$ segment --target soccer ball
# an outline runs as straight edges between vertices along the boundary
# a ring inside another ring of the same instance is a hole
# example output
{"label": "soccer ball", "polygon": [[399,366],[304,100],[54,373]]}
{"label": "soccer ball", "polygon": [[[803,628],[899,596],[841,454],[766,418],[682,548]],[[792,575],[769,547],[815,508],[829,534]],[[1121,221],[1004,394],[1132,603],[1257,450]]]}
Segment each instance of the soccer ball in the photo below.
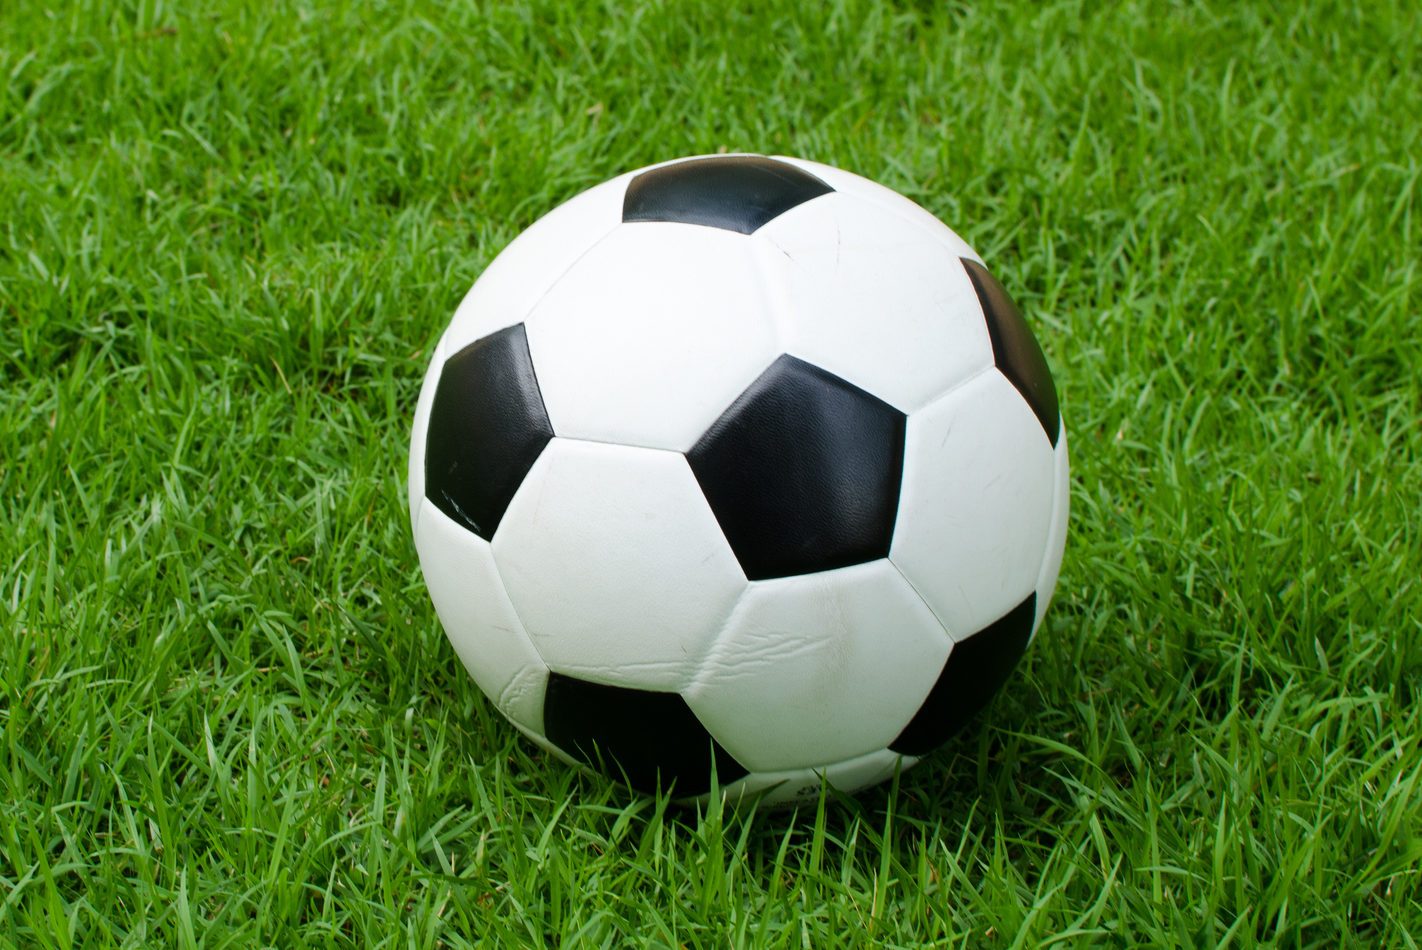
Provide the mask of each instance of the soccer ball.
{"label": "soccer ball", "polygon": [[697,799],[714,787],[780,804],[819,794],[822,782],[852,792],[906,768],[954,734],[1003,684],[1041,622],[1058,577],[1068,512],[1068,453],[1053,381],[1040,348],[1002,286],[961,238],[912,201],[856,175],[801,159],[727,154],[678,160],[624,175],[577,196],[531,226],[494,260],[465,297],[435,349],[417,406],[409,464],[409,508],[422,570],[442,625],[467,670],[499,710],[532,740],[566,760],[598,767],[637,788]]}

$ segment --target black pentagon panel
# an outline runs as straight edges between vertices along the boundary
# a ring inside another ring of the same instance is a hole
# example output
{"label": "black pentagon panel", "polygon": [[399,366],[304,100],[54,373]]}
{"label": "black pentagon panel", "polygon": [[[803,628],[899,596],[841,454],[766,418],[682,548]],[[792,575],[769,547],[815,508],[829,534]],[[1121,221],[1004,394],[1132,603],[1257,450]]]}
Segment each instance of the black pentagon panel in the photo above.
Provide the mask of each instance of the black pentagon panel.
{"label": "black pentagon panel", "polygon": [[673,788],[678,797],[701,795],[710,789],[713,761],[718,782],[723,786],[749,773],[715,741],[679,694],[598,684],[553,671],[548,681],[544,712],[546,738],[569,754],[615,777],[624,777],[633,788],[646,792]]}
{"label": "black pentagon panel", "polygon": [[972,283],[984,313],[997,367],[1019,391],[1032,409],[1054,447],[1058,441],[1060,421],[1058,399],[1053,379],[1044,354],[1030,328],[1003,286],[981,264],[963,257],[962,262]]}
{"label": "black pentagon panel", "polygon": [[553,433],[535,375],[524,327],[520,323],[473,342],[448,359],[443,366],[431,409],[425,454],[426,496],[447,515],[487,540],[491,539],[512,497]]}
{"label": "black pentagon panel", "polygon": [[750,234],[779,215],[808,200],[834,190],[817,177],[793,165],[762,156],[735,155],[693,159],[659,167],[636,176],[629,185],[624,199],[623,220],[627,222],[674,222],[701,225]]}
{"label": "black pentagon panel", "polygon": [[1035,592],[997,621],[953,646],[937,681],[915,716],[889,747],[892,751],[907,755],[922,756],[940,746],[960,730],[999,690],[1026,649],[1035,617],[1036,597]]}
{"label": "black pentagon panel", "polygon": [[687,454],[690,465],[748,579],[757,580],[828,570],[886,557],[889,551],[898,504],[904,454],[906,418],[902,412],[831,373],[789,355],[783,355],[732,404]]}

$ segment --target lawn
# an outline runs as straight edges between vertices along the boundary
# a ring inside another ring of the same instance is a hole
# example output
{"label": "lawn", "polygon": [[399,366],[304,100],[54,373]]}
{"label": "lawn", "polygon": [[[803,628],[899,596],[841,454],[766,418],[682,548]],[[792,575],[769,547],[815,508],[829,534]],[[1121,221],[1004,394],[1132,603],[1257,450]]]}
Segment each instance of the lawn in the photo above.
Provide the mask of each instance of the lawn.
{"label": "lawn", "polygon": [[[0,926],[11,946],[588,945],[727,946],[1144,944],[1404,947],[1422,943],[1422,429],[1422,221],[1422,11],[1414,4],[913,4],[511,3],[78,3],[14,0],[0,7]],[[977,726],[891,786],[779,814],[742,807],[687,811],[571,771],[518,737],[464,674],[436,622],[415,559],[402,492],[410,419],[430,349],[469,283],[521,228],[579,190],[641,163],[722,149],[796,154],[861,172],[912,196],[968,238],[1018,298],[1053,364],[1073,451],[1073,518],[1057,600],[1028,656]]]}

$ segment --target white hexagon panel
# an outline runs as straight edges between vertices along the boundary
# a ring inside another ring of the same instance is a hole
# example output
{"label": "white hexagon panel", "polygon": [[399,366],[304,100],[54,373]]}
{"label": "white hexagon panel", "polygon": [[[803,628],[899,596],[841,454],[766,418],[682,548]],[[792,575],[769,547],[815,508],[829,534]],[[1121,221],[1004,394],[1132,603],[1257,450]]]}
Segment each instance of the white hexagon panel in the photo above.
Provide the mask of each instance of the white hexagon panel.
{"label": "white hexagon panel", "polygon": [[753,771],[784,771],[851,759],[889,746],[922,705],[947,657],[951,642],[940,623],[890,562],[882,558],[862,565],[756,583],[744,594],[684,697],[699,719],[735,759]]}
{"label": "white hexagon panel", "polygon": [[754,236],[776,298],[786,351],[839,376],[905,412],[912,412],[949,388],[993,364],[993,350],[974,287],[959,258],[944,242],[927,239],[920,229],[905,226],[903,218],[862,197],[836,192],[795,207],[758,230]]}
{"label": "white hexagon panel", "polygon": [[538,652],[554,671],[599,684],[674,692],[686,686],[747,582],[682,454],[661,450],[558,438],[552,440],[524,479],[493,540],[493,554],[513,602]]}
{"label": "white hexagon panel", "polygon": [[994,368],[910,415],[899,517],[890,556],[956,640],[967,637],[1008,612],[1035,591],[1052,522],[1055,481],[1055,454],[1032,410],[1008,380]]}
{"label": "white hexagon panel", "polygon": [[533,307],[568,269],[620,224],[623,195],[631,175],[623,175],[581,193],[534,222],[497,255],[461,301],[443,338],[447,353],[452,354],[490,334],[523,321]]}
{"label": "white hexagon panel", "polygon": [[443,339],[437,342],[424,378],[416,406],[412,433],[407,475],[407,497],[412,525],[417,534],[419,520],[425,495],[425,449],[428,436],[430,412],[434,401],[438,379],[444,363]]}
{"label": "white hexagon panel", "polygon": [[736,396],[769,365],[779,351],[774,324],[751,243],[739,234],[664,222],[636,222],[622,225],[580,259],[539,302],[528,319],[529,344],[552,425],[559,436],[680,451],[688,449]]}
{"label": "white hexagon panel", "polygon": [[424,499],[415,538],[422,571],[441,623],[458,657],[481,689],[510,720],[535,735],[543,732],[543,707],[548,668],[532,644],[504,588],[489,545]]}
{"label": "white hexagon panel", "polygon": [[833,187],[836,192],[865,200],[899,216],[905,221],[941,243],[955,256],[969,259],[981,264],[982,260],[973,248],[956,233],[925,208],[890,188],[851,172],[821,163],[798,158],[777,156],[777,158],[818,177]]}
{"label": "white hexagon panel", "polygon": [[1068,443],[1067,434],[1063,428],[1054,455],[1054,494],[1052,522],[1047,541],[1046,552],[1036,587],[1037,600],[1033,634],[1040,625],[1055,591],[1063,559],[1070,509],[1070,491]]}

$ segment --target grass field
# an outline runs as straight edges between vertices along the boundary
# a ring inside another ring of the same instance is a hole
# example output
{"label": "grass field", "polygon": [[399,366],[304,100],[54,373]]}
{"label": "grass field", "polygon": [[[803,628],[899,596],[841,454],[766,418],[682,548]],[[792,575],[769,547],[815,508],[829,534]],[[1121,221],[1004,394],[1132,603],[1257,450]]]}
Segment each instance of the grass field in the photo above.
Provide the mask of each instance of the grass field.
{"label": "grass field", "polygon": [[[434,4],[64,4],[17,0],[0,9],[0,940],[11,946],[586,945],[745,946],[1138,944],[1410,947],[1422,940],[1422,522],[1422,324],[1419,297],[1422,16],[1416,4],[1104,4],[800,5],[516,3],[455,10]],[[1073,444],[1073,523],[1057,600],[1030,654],[979,726],[890,787],[793,813],[678,810],[569,771],[515,736],[460,668],[424,594],[402,499],[409,420],[429,350],[468,284],[521,227],[585,187],[641,163],[721,149],[798,153],[885,181],[943,217],[979,249],[1021,302],[1053,363]]]}

